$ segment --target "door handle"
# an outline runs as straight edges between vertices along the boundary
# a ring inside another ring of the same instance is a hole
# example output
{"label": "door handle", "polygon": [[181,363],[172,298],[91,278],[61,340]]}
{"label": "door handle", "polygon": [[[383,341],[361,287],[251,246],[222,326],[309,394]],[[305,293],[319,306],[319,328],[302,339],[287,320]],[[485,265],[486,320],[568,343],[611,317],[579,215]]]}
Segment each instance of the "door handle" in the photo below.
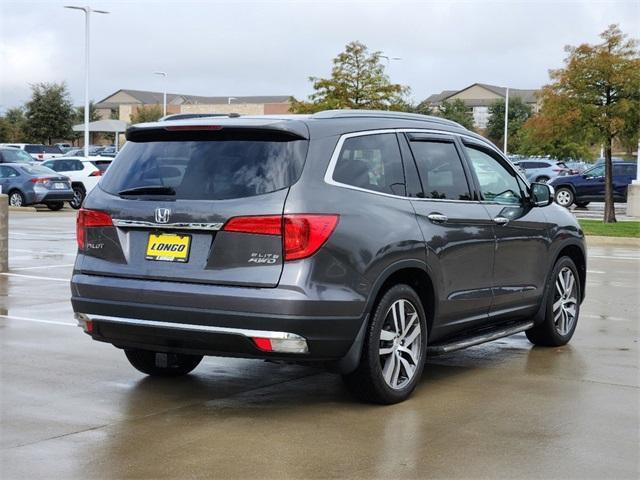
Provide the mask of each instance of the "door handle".
{"label": "door handle", "polygon": [[498,216],[493,219],[494,223],[498,224],[503,226],[508,224],[509,223],[509,219],[505,217],[501,216]]}
{"label": "door handle", "polygon": [[445,215],[433,213],[427,216],[427,217],[432,223],[441,224],[447,222],[448,218],[446,215]]}

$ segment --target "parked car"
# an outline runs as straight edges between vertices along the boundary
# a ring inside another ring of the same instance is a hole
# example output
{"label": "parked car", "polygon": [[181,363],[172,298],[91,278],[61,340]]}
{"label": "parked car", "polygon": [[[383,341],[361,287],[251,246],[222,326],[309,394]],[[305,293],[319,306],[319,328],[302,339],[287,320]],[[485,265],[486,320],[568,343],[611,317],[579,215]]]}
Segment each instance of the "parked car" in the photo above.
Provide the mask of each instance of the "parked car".
{"label": "parked car", "polygon": [[56,146],[64,153],[74,148],[70,143],[56,143],[55,146]]}
{"label": "parked car", "polygon": [[[567,208],[575,203],[577,207],[583,208],[593,201],[603,202],[605,198],[605,164],[599,164],[585,171],[581,174],[558,177],[549,183],[555,188],[555,199],[558,204]],[[613,185],[615,202],[626,202],[628,185],[636,178],[637,162],[613,161]]]}
{"label": "parked car", "polygon": [[39,164],[13,163],[2,163],[0,167],[0,184],[3,193],[7,193],[9,205],[18,207],[36,204],[45,204],[50,210],[61,210],[64,201],[69,201],[73,199],[73,191],[68,177],[60,175]]}
{"label": "parked car", "polygon": [[34,159],[27,153],[23,150],[13,147],[0,147],[0,163],[25,163],[27,164],[34,163]]}
{"label": "parked car", "polygon": [[100,157],[62,157],[55,159],[46,161],[42,164],[52,170],[70,178],[74,194],[73,199],[69,202],[71,207],[79,210],[85,197],[97,184],[103,173],[111,162],[111,159]]}
{"label": "parked car", "polygon": [[535,345],[556,346],[567,344],[576,328],[586,280],[584,236],[574,216],[553,202],[550,186],[528,183],[493,144],[449,120],[406,113],[344,110],[323,112],[308,116],[217,118],[158,122],[131,126],[126,133],[128,142],[79,211],[77,226],[78,252],[71,283],[73,309],[79,324],[94,339],[122,348],[132,366],[149,375],[174,376],[190,373],[205,355],[225,355],[328,366],[342,375],[349,389],[364,400],[391,404],[406,399],[419,381],[427,355],[445,353],[524,331]]}
{"label": "parked car", "polygon": [[569,169],[569,175],[580,174],[589,168],[594,165],[581,161],[568,161],[564,163]]}
{"label": "parked car", "polygon": [[111,146],[106,146],[105,148],[100,151],[98,155],[102,157],[106,157],[115,158],[115,157],[118,153],[115,147]]}
{"label": "parked car", "polygon": [[521,160],[514,162],[514,164],[523,169],[528,180],[532,182],[546,183],[551,179],[561,175],[567,174],[571,171],[564,162],[553,160],[548,160],[540,158],[531,159]]}
{"label": "parked car", "polygon": [[64,155],[62,152],[57,146],[53,145],[34,144],[16,143],[3,143],[5,144],[0,144],[0,146],[5,146],[17,148],[25,151],[32,156],[34,160],[41,161]]}

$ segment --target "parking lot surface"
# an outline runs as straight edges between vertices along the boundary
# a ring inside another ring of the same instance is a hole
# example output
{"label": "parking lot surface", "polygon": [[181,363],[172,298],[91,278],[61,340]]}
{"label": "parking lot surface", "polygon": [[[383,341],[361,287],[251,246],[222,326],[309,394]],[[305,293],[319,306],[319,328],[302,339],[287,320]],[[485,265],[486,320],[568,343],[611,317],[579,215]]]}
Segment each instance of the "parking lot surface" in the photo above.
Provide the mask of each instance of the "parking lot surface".
{"label": "parking lot surface", "polygon": [[361,404],[349,397],[338,376],[315,369],[239,359],[206,358],[191,376],[178,379],[149,379],[129,366],[123,353],[110,345],[93,342],[75,325],[69,300],[69,280],[75,253],[74,212],[11,213],[10,225],[10,273],[0,275],[0,324],[1,388],[0,478],[293,478],[638,478],[639,406],[640,393],[638,363],[640,251],[635,247],[593,246],[589,249],[587,295],[573,341],[563,348],[533,348],[523,334],[429,360],[421,384],[406,403],[385,407]]}

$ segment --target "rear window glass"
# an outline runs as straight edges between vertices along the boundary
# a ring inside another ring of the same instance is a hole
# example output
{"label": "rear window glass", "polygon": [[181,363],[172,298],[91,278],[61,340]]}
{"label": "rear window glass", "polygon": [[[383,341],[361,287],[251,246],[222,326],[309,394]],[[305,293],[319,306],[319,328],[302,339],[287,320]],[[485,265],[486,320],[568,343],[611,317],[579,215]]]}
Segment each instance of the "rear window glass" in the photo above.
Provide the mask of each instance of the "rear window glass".
{"label": "rear window glass", "polygon": [[54,154],[61,154],[63,153],[59,147],[54,145],[45,145],[43,151],[45,152],[43,153]]}
{"label": "rear window glass", "polygon": [[24,149],[26,152],[31,153],[40,153],[44,152],[45,145],[26,145]]}
{"label": "rear window glass", "polygon": [[100,170],[100,171],[105,172],[109,166],[112,162],[110,160],[108,161],[92,161],[91,163]]}
{"label": "rear window glass", "polygon": [[306,155],[308,142],[304,140],[285,140],[261,135],[255,139],[250,137],[219,140],[161,141],[139,142],[129,141],[112,163],[101,182],[102,189],[113,194],[142,187],[171,187],[175,192],[174,198],[198,200],[219,200],[249,197],[268,193],[288,187],[299,178]]}
{"label": "rear window glass", "polygon": [[33,158],[29,154],[22,150],[16,149],[2,149],[2,155],[4,162],[9,163],[29,163],[33,161]]}
{"label": "rear window glass", "polygon": [[41,165],[28,165],[30,166],[25,165],[20,167],[24,172],[31,175],[46,174],[55,174],[55,172],[49,168],[46,167]]}

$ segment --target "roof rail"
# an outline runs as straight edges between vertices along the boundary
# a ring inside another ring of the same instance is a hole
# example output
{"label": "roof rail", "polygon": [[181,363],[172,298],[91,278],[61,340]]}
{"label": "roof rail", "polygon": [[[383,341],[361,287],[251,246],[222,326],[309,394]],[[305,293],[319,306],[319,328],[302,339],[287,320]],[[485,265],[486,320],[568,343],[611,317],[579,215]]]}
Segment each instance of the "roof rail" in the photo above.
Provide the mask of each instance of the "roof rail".
{"label": "roof rail", "polygon": [[380,118],[390,118],[437,123],[457,127],[466,130],[465,127],[454,121],[434,116],[395,111],[373,110],[362,110],[340,109],[334,110],[326,110],[313,114],[310,118],[324,119],[341,118],[367,117]]}

